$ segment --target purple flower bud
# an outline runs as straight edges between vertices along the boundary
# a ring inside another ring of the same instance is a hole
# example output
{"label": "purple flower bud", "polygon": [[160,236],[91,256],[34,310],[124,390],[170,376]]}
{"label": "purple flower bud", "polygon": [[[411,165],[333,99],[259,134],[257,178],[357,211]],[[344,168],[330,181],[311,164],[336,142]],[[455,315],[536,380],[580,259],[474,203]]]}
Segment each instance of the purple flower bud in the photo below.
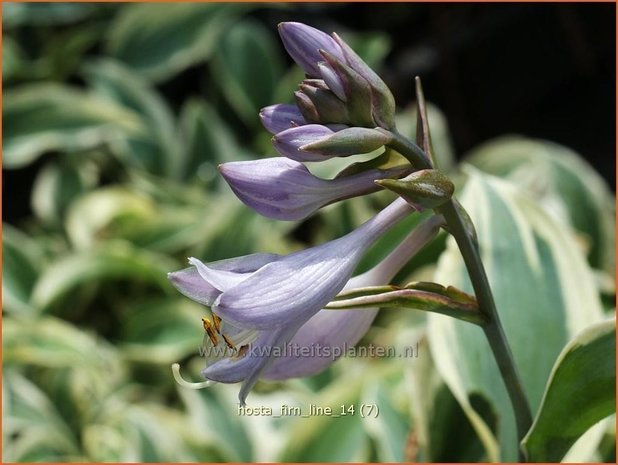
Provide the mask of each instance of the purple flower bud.
{"label": "purple flower bud", "polygon": [[263,125],[271,134],[275,134],[291,128],[307,124],[307,121],[303,117],[298,107],[294,105],[284,104],[276,104],[263,108],[260,112],[260,118]]}
{"label": "purple flower bud", "polygon": [[202,373],[208,379],[221,382],[244,382],[238,398],[243,405],[247,394],[262,372],[272,360],[272,348],[283,346],[302,326],[342,290],[364,253],[375,240],[413,210],[403,199],[398,199],[354,231],[336,240],[282,257],[257,255],[237,259],[223,268],[204,264],[195,258],[190,261],[196,267],[198,275],[204,280],[204,292],[200,291],[195,273],[190,274],[185,270],[169,275],[174,285],[187,295],[199,296],[201,302],[210,302],[212,297],[218,293],[211,306],[217,323],[209,334],[213,347],[219,344],[219,338],[236,353],[232,356],[218,356]]}
{"label": "purple flower bud", "polygon": [[280,154],[297,161],[322,161],[329,158],[323,155],[301,151],[300,147],[315,142],[333,135],[335,132],[323,125],[313,124],[309,124],[300,127],[288,129],[275,135],[272,139],[273,145]]}
{"label": "purple flower bud", "polygon": [[323,61],[318,51],[321,49],[326,50],[335,56],[344,59],[340,46],[335,41],[331,36],[319,30],[301,23],[293,22],[284,22],[279,24],[279,31],[284,47],[295,62],[304,69],[307,74],[313,77],[321,76],[318,67],[318,62]]}
{"label": "purple flower bud", "polygon": [[327,180],[316,177],[301,163],[284,157],[276,157],[249,161],[231,162],[220,165],[219,169],[225,179],[240,200],[255,211],[267,217],[280,220],[302,220],[326,205],[341,200],[376,191],[375,180],[403,174],[407,168],[385,170],[371,169],[355,175]]}

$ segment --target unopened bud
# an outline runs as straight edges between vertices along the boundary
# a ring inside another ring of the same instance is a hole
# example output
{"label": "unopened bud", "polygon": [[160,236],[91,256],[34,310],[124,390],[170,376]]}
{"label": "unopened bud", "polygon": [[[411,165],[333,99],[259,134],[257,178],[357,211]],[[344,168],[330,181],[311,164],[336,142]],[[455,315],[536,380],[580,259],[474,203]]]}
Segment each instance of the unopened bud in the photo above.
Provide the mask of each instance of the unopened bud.
{"label": "unopened bud", "polygon": [[454,186],[450,179],[438,170],[429,169],[417,171],[402,179],[392,179],[376,180],[377,184],[396,193],[417,209],[427,208],[434,209],[440,206],[449,200],[452,196],[454,192]]}
{"label": "unopened bud", "polygon": [[395,100],[389,88],[379,76],[334,32],[332,36],[334,40],[339,46],[345,58],[347,65],[367,80],[372,92],[372,99],[373,115],[375,120],[378,125],[387,129],[392,129],[395,125],[394,117],[395,113]]}
{"label": "unopened bud", "polygon": [[300,86],[301,92],[308,98],[311,103],[310,111],[309,115],[315,115],[314,121],[325,124],[330,123],[347,124],[351,122],[350,117],[346,103],[340,100],[331,90],[327,90],[307,84],[303,82]]}
{"label": "unopened bud", "polygon": [[352,127],[336,132],[329,136],[304,145],[299,148],[303,151],[314,154],[320,154],[324,156],[336,156],[343,157],[371,152],[389,143],[391,139],[388,133],[379,130],[357,127]]}
{"label": "unopened bud", "polygon": [[327,62],[328,67],[319,68],[328,70],[324,76],[324,81],[328,83],[327,78],[336,86],[340,87],[339,91],[345,94],[345,99],[350,117],[350,121],[354,126],[373,127],[377,125],[373,118],[372,97],[372,90],[367,80],[353,69],[326,51],[322,50],[320,52]]}

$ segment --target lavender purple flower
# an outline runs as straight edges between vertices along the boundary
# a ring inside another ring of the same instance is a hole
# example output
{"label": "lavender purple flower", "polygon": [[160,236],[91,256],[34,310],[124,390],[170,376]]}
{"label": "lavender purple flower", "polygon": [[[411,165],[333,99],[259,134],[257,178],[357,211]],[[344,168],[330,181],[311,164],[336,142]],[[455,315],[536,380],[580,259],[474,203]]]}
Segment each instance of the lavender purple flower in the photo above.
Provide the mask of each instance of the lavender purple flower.
{"label": "lavender purple flower", "polygon": [[[246,396],[271,358],[262,348],[281,347],[296,333],[298,329],[335,297],[344,287],[366,249],[387,230],[413,210],[403,199],[397,199],[389,206],[358,228],[345,236],[327,243],[282,257],[262,254],[248,256],[219,264],[207,265],[192,257],[189,263],[195,267],[168,274],[172,284],[184,294],[211,307],[218,332],[229,347],[237,351],[233,357],[225,357],[208,366],[203,372],[205,378],[223,383],[244,382],[239,395],[240,402],[244,404]],[[218,339],[216,333],[210,333],[214,345]],[[240,352],[244,346],[250,347],[247,353]]]}

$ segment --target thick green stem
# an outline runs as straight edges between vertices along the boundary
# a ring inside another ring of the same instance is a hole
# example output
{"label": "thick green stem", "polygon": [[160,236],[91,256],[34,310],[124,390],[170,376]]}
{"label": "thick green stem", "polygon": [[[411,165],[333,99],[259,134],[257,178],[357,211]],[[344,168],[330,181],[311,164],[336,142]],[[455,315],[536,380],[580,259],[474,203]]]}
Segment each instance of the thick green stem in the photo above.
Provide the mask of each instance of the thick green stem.
{"label": "thick green stem", "polygon": [[[529,404],[499,317],[484,268],[477,247],[470,236],[462,218],[452,199],[439,208],[446,221],[449,231],[455,239],[462,255],[473,287],[480,311],[487,317],[488,323],[482,327],[495,358],[512,404],[516,420],[518,439],[520,443],[533,423]],[[428,157],[417,145],[399,134],[394,133],[390,147],[404,156],[418,169],[427,169],[432,167]],[[520,462],[524,459],[520,448]]]}

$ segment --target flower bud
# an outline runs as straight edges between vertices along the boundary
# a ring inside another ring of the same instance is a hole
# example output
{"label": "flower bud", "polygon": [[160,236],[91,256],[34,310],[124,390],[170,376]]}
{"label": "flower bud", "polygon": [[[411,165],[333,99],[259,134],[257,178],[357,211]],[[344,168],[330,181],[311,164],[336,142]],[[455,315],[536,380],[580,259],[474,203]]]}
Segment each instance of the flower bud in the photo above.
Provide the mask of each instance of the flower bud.
{"label": "flower bud", "polygon": [[355,126],[374,127],[378,124],[373,118],[372,90],[366,79],[353,69],[326,51],[322,50],[321,53],[328,64],[329,69],[323,77],[329,79],[335,87],[340,87],[345,96],[346,105],[350,116],[350,123]]}
{"label": "flower bud", "polygon": [[284,46],[286,50],[295,62],[310,76],[315,77],[320,75],[318,68],[318,62],[323,61],[318,51],[320,49],[325,50],[337,57],[343,60],[344,58],[340,47],[334,39],[329,35],[319,30],[301,23],[293,22],[284,22],[279,24],[278,29]]}
{"label": "flower bud", "polygon": [[291,128],[307,124],[307,121],[303,117],[298,107],[294,105],[282,104],[276,104],[263,108],[260,112],[260,118],[263,125],[270,133],[275,134]]}
{"label": "flower bud", "polygon": [[377,124],[387,129],[392,129],[395,125],[394,119],[395,111],[395,100],[389,88],[379,76],[334,32],[332,35],[343,55],[344,59],[339,58],[338,54],[332,53],[330,49],[325,49],[350,67],[367,80],[371,88],[372,92],[373,115]]}
{"label": "flower bud", "polygon": [[347,124],[352,122],[349,114],[348,107],[345,102],[341,101],[331,90],[324,89],[307,84],[303,81],[300,85],[300,92],[312,102],[310,106],[305,103],[304,98],[300,97],[298,101],[300,100],[299,106],[302,112],[308,106],[309,110],[306,116],[312,116],[317,115],[317,118],[313,121],[325,124],[329,123],[340,124]]}
{"label": "flower bud", "polygon": [[310,124],[286,130],[275,135],[272,139],[273,146],[280,154],[297,161],[322,161],[328,157],[319,154],[311,153],[301,150],[301,146],[332,136],[335,132],[325,126],[316,124]]}
{"label": "flower bud", "polygon": [[427,169],[417,171],[402,179],[392,179],[376,180],[377,184],[396,193],[417,209],[427,208],[432,209],[439,207],[452,197],[454,190],[454,186],[450,179],[438,170]]}
{"label": "flower bud", "polygon": [[299,147],[300,150],[312,154],[320,154],[324,157],[332,157],[334,156],[343,157],[371,152],[389,143],[391,138],[387,133],[379,130],[357,127],[351,127],[336,132],[331,135],[305,144]]}
{"label": "flower bud", "polygon": [[284,157],[275,157],[264,159],[225,163],[219,166],[219,170],[228,184],[241,201],[260,214],[270,218],[282,220],[302,220],[315,212],[321,207],[337,201],[372,192],[378,189],[373,180],[381,178],[400,175],[403,171],[401,168],[388,170],[373,169],[351,176],[329,180],[316,177],[301,163]]}

